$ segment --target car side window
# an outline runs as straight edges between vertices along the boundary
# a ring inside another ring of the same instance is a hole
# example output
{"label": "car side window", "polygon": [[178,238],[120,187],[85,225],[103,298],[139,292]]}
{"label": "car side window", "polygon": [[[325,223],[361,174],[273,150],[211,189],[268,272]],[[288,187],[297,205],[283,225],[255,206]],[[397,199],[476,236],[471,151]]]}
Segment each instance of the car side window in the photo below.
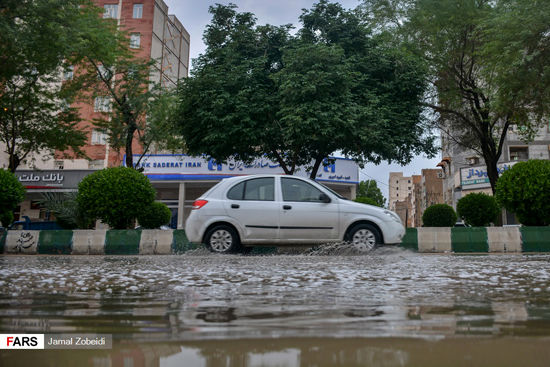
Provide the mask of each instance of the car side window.
{"label": "car side window", "polygon": [[229,190],[227,194],[227,198],[233,200],[242,200],[243,198],[243,194],[244,190],[245,182],[240,182]]}
{"label": "car side window", "polygon": [[301,180],[289,178],[282,178],[282,187],[283,201],[304,202],[323,202],[320,198],[322,191],[321,191],[312,185],[305,182]]}
{"label": "car side window", "polygon": [[244,181],[232,187],[227,194],[227,198],[233,200],[243,200],[266,201],[274,201],[274,178],[268,178],[261,178]]}

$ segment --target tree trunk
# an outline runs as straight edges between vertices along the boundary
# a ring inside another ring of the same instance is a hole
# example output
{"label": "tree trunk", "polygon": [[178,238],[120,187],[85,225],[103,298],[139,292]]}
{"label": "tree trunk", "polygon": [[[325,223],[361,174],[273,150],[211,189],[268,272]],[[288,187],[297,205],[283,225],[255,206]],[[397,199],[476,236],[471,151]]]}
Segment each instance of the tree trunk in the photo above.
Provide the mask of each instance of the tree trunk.
{"label": "tree trunk", "polygon": [[17,168],[20,164],[20,160],[18,156],[15,154],[11,154],[9,157],[9,163],[8,170],[14,174]]}
{"label": "tree trunk", "polygon": [[324,157],[321,158],[317,157],[313,167],[312,168],[310,175],[310,179],[315,180],[319,168],[324,159]]}
{"label": "tree trunk", "polygon": [[136,132],[137,128],[133,126],[129,126],[126,138],[125,150],[126,152],[126,166],[131,168],[135,168],[133,161],[133,155],[132,146],[135,130]]}

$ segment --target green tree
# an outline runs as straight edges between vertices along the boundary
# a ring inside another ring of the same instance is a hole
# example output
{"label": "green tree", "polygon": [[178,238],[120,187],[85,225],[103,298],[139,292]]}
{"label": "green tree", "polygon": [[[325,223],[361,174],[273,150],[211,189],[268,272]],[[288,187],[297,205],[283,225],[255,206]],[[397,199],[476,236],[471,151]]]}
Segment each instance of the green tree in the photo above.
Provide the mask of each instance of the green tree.
{"label": "green tree", "polygon": [[370,202],[366,202],[369,204],[381,207],[385,207],[386,203],[386,199],[383,195],[380,189],[379,189],[375,180],[367,180],[365,181],[361,181],[358,188],[356,201],[361,201],[358,199],[369,199]]}
{"label": "green tree", "polygon": [[434,204],[426,209],[422,216],[423,227],[452,227],[456,223],[457,217],[456,213],[452,207],[446,204]]}
{"label": "green tree", "polygon": [[508,210],[514,213],[522,224],[530,226],[545,226],[550,225],[550,161],[544,160],[530,160],[526,162],[520,162],[516,164],[510,169],[505,171],[500,178],[497,184],[496,197],[500,204]]}
{"label": "green tree", "polygon": [[179,92],[180,97],[176,120],[185,136],[186,148],[193,154],[206,154],[221,162],[232,156],[247,161],[265,155],[280,164],[285,173],[292,174],[299,165],[307,165],[312,179],[326,157],[337,149],[359,162],[388,160],[406,163],[418,152],[434,153],[433,139],[425,136],[426,131],[418,101],[424,91],[422,69],[410,58],[396,50],[389,49],[371,35],[356,16],[339,5],[322,1],[301,15],[302,28],[295,37],[290,35],[289,26],[257,26],[252,13],[237,13],[235,5],[210,7],[213,18],[204,35],[207,50],[195,62],[191,77],[182,82]]}
{"label": "green tree", "polygon": [[[526,2],[511,0],[488,1],[452,0],[364,0],[362,9],[365,18],[389,39],[393,39],[397,47],[402,46],[425,63],[429,71],[427,75],[430,88],[422,103],[433,112],[432,119],[441,130],[444,144],[456,144],[475,151],[484,159],[492,189],[494,194],[498,176],[497,163],[501,156],[506,136],[511,126],[521,126],[525,141],[529,140],[548,114],[548,84],[542,76],[549,77],[546,65],[548,46],[545,34],[549,31],[548,10],[543,16],[535,13],[548,9],[548,4],[542,5],[536,2],[526,6]],[[538,40],[544,41],[544,53],[535,46]],[[512,18],[514,26],[510,29],[508,22]],[[534,19],[538,20],[533,27],[530,22]],[[522,40],[531,41],[524,44]]]}
{"label": "green tree", "polygon": [[44,192],[46,193],[42,193],[42,197],[39,201],[41,207],[54,214],[56,222],[64,229],[87,229],[92,228],[95,223],[95,220],[87,215],[85,210],[80,207],[77,201],[77,192],[59,193]]}
{"label": "green tree", "polygon": [[494,196],[490,196],[484,193],[471,193],[461,198],[457,203],[457,210],[459,217],[463,218],[466,224],[479,227],[486,226],[496,221],[501,210]]}
{"label": "green tree", "polygon": [[0,6],[0,139],[9,158],[9,170],[13,172],[21,162],[31,157],[33,153],[47,151],[72,149],[76,155],[82,156],[80,148],[85,142],[85,134],[75,128],[79,118],[76,110],[68,107],[74,99],[74,91],[67,84],[63,83],[62,71],[81,57],[80,36],[89,32],[91,24],[100,24],[99,9],[86,0],[39,0],[31,1],[5,0]]}
{"label": "green tree", "polygon": [[25,194],[25,189],[14,174],[11,172],[0,168],[0,214],[10,211],[10,212],[14,210],[24,198]]}
{"label": "green tree", "polygon": [[133,227],[136,217],[151,205],[155,197],[155,191],[147,177],[132,168],[126,167],[115,167],[101,170],[85,177],[80,183],[77,198],[77,203],[85,212],[86,216],[99,219],[114,229],[125,229]]}
{"label": "green tree", "polygon": [[163,203],[157,202],[153,202],[141,212],[138,214],[137,219],[141,227],[148,229],[155,229],[160,227],[160,226],[169,224],[171,217],[171,212],[169,208]]}

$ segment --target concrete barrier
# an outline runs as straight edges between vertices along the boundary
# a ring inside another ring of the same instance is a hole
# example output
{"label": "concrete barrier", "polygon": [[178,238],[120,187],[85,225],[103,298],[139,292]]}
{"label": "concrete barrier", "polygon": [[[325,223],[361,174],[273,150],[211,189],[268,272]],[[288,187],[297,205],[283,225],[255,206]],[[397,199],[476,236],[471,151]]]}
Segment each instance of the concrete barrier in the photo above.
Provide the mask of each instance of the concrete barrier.
{"label": "concrete barrier", "polygon": [[[44,230],[12,230],[0,234],[0,253],[15,254],[57,254],[90,255],[114,254],[127,255],[178,254],[201,247],[203,245],[190,243],[182,230]],[[498,227],[476,228],[420,227],[422,228],[408,228],[400,246],[405,248],[424,253],[498,253],[543,252],[550,252],[550,227]],[[280,253],[276,247],[255,247],[251,254]]]}
{"label": "concrete barrier", "polygon": [[522,243],[522,252],[550,252],[550,227],[522,227],[520,228]]}
{"label": "concrete barrier", "polygon": [[105,242],[106,234],[107,230],[98,230],[73,230],[73,241],[72,254],[83,255],[100,255],[105,254]]}
{"label": "concrete barrier", "polygon": [[139,255],[156,254],[171,254],[172,249],[173,235],[172,231],[162,230],[141,230],[141,239],[139,245]]}
{"label": "concrete barrier", "polygon": [[417,229],[418,237],[418,252],[433,252],[437,253],[446,252],[452,252],[451,237],[451,228],[445,227],[422,227]]}
{"label": "concrete barrier", "polygon": [[34,230],[11,230],[7,232],[6,244],[5,242],[4,252],[8,253],[25,254],[36,254],[38,246],[39,240],[40,231]]}
{"label": "concrete barrier", "polygon": [[522,252],[522,245],[520,232],[518,227],[487,227],[488,242],[489,248],[489,252],[494,252],[498,253],[505,252],[513,252],[515,253]]}
{"label": "concrete barrier", "polygon": [[415,244],[419,252],[443,253],[447,252],[460,253],[496,253],[545,252],[550,252],[550,227],[525,227],[434,227],[408,228],[400,246],[404,248],[415,250]]}
{"label": "concrete barrier", "polygon": [[486,227],[455,227],[451,229],[451,239],[452,251],[457,253],[464,252],[489,252],[488,241]]}

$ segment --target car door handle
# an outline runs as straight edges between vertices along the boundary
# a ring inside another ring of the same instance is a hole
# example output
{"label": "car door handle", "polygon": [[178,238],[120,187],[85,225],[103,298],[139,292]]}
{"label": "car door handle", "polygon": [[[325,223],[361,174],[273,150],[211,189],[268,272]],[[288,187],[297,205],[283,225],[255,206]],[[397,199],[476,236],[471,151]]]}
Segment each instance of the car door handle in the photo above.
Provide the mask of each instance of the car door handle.
{"label": "car door handle", "polygon": [[240,208],[240,205],[236,204],[232,204],[231,207],[231,208],[236,209]]}
{"label": "car door handle", "polygon": [[283,209],[285,210],[289,210],[292,209],[292,206],[288,205],[283,205]]}

